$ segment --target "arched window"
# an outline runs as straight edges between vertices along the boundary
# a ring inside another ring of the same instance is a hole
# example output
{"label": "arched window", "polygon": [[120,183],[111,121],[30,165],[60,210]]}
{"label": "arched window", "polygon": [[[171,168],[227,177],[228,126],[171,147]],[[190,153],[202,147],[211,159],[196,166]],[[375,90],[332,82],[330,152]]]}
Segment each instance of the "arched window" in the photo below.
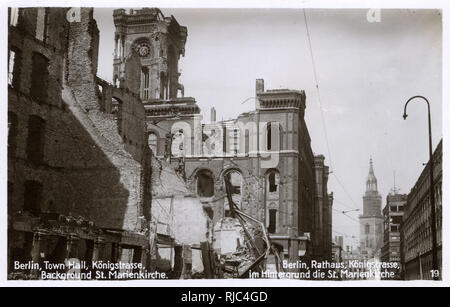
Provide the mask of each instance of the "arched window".
{"label": "arched window", "polygon": [[148,100],[150,97],[150,78],[149,71],[147,67],[143,67],[142,69],[141,76],[141,99],[144,100]]}
{"label": "arched window", "polygon": [[266,130],[267,146],[267,150],[272,150],[272,123],[269,122],[267,125]]}
{"label": "arched window", "polygon": [[154,132],[150,132],[148,138],[148,145],[155,156],[156,154],[157,156],[157,136]]}
{"label": "arched window", "polygon": [[278,187],[278,185],[276,183],[276,176],[275,172],[273,172],[269,174],[269,192],[276,192]]}
{"label": "arched window", "polygon": [[245,130],[245,154],[248,155],[250,151],[250,135],[249,130]]}
{"label": "arched window", "polygon": [[172,138],[171,151],[172,157],[183,157],[184,135],[182,130],[180,130],[173,134]]}
{"label": "arched window", "polygon": [[365,226],[365,234],[369,234],[370,232],[370,226],[371,225],[367,224]]}
{"label": "arched window", "polygon": [[214,183],[213,176],[212,172],[211,172],[207,170],[202,170],[197,173],[197,193],[199,197],[210,197],[214,196]]}

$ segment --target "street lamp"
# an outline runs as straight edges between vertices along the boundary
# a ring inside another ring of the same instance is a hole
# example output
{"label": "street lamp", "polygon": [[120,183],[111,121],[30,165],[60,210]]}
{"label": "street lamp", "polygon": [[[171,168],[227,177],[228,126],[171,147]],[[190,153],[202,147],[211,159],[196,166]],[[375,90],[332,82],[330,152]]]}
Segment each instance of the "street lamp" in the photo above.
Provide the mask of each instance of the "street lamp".
{"label": "street lamp", "polygon": [[429,149],[429,153],[430,161],[429,159],[430,175],[430,191],[431,213],[431,222],[432,244],[432,261],[433,279],[438,281],[438,276],[434,272],[438,271],[437,254],[437,244],[436,223],[435,206],[434,183],[434,178],[433,174],[434,170],[434,165],[432,147],[431,119],[430,107],[430,103],[425,97],[418,95],[409,98],[404,107],[404,112],[403,117],[405,121],[407,117],[406,111],[408,103],[412,100],[416,98],[420,98],[424,100],[427,104],[428,108],[428,117]]}

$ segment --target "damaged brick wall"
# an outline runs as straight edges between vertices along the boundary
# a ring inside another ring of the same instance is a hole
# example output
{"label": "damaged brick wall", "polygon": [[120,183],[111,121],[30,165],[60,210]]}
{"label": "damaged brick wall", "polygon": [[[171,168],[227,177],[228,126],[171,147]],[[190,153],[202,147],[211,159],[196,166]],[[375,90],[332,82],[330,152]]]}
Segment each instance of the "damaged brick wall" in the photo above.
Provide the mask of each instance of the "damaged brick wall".
{"label": "damaged brick wall", "polygon": [[[9,196],[8,213],[11,219],[16,212],[23,211],[26,181],[36,181],[43,187],[38,206],[41,212],[52,212],[69,215],[80,215],[101,227],[138,231],[143,231],[146,223],[150,218],[151,194],[149,196],[151,169],[145,131],[145,112],[137,96],[126,90],[114,92],[122,100],[120,130],[114,115],[108,113],[97,89],[96,77],[98,46],[98,30],[92,15],[92,9],[81,8],[81,22],[68,23],[66,19],[67,8],[49,8],[48,38],[44,43],[34,38],[36,23],[36,8],[23,8],[21,12],[17,28],[10,26],[9,47],[21,50],[20,87],[8,89],[8,111],[17,118],[14,155],[8,161],[8,181],[12,192]],[[32,52],[38,52],[48,59],[48,78],[45,99],[36,102],[30,95],[32,76]],[[43,158],[39,166],[30,162],[27,153],[29,138],[29,116],[37,116],[44,121]],[[113,90],[106,87],[105,91],[113,95]]]}

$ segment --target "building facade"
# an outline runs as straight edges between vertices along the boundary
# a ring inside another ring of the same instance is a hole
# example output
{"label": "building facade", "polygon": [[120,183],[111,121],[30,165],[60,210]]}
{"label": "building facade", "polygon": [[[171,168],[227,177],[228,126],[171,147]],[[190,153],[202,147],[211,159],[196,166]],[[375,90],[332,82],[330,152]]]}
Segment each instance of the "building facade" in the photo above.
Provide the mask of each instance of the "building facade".
{"label": "building facade", "polygon": [[8,59],[8,266],[9,278],[14,278],[18,274],[31,274],[33,278],[40,278],[36,269],[14,270],[14,263],[41,263],[46,260],[56,263],[64,263],[65,259],[141,262],[146,266],[149,243],[148,223],[150,219],[151,191],[151,169],[145,122],[145,110],[137,95],[123,87],[117,88],[96,77],[99,33],[93,15],[93,9],[85,8],[80,9],[35,7],[35,8],[9,8]]}
{"label": "building facade", "polygon": [[[424,279],[433,279],[432,272],[432,246],[430,190],[430,172],[428,163],[425,167],[414,186],[408,195],[407,202],[403,218],[401,229],[402,246],[401,251],[403,278],[407,280]],[[436,225],[437,247],[438,269],[441,273],[442,265],[442,139],[431,156],[434,162],[434,184]],[[440,273],[434,272],[438,274],[440,279],[442,278]]]}
{"label": "building facade", "polygon": [[384,222],[384,243],[381,252],[381,262],[394,262],[398,264],[398,269],[393,269],[396,279],[400,278],[400,272],[401,262],[400,256],[401,252],[400,250],[401,246],[400,242],[401,238],[400,233],[400,228],[406,203],[407,195],[405,194],[396,194],[394,188],[394,193],[390,194],[386,197],[386,205],[383,210]]}
{"label": "building facade", "polygon": [[272,240],[282,256],[291,260],[296,260],[305,255],[309,246],[307,257],[320,255],[323,259],[331,259],[331,215],[332,195],[326,190],[328,170],[323,163],[323,156],[316,159],[311,148],[311,141],[304,118],[306,103],[305,91],[283,89],[277,90],[264,90],[264,80],[256,79],[255,109],[240,115],[234,120],[216,122],[216,110],[211,111],[212,119],[209,123],[203,123],[199,108],[194,98],[184,96],[184,87],[179,82],[178,59],[185,54],[184,48],[187,36],[187,28],[179,24],[173,16],[165,18],[159,9],[125,10],[114,10],[115,35],[117,48],[114,63],[114,80],[120,83],[130,81],[123,78],[123,64],[126,59],[136,57],[142,66],[132,79],[139,88],[146,112],[148,140],[154,154],[158,159],[166,159],[174,166],[193,192],[200,198],[214,225],[231,213],[225,191],[224,178],[229,176],[232,187],[232,199],[244,212],[264,222]]}
{"label": "building facade", "polygon": [[380,259],[381,253],[381,248],[383,244],[383,217],[381,213],[381,196],[378,191],[377,182],[374,172],[372,159],[370,159],[369,173],[366,182],[366,191],[363,197],[363,214],[359,216],[360,226],[360,246],[361,256],[367,259],[377,258]]}

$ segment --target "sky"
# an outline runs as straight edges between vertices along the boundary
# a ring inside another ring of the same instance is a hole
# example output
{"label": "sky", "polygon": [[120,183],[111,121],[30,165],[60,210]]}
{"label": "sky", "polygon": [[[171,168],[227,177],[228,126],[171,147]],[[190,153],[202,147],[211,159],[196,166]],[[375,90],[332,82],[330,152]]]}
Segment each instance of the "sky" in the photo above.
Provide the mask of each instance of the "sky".
{"label": "sky", "polygon": [[[303,9],[202,9],[160,8],[165,16],[173,15],[181,25],[187,26],[188,30],[185,57],[180,59],[180,82],[184,84],[185,96],[195,98],[202,111],[205,121],[209,120],[210,107],[216,107],[218,120],[235,118],[241,113],[254,109],[254,101],[241,102],[255,95],[255,79],[264,78],[266,89],[286,88],[306,91],[306,111],[305,118],[311,138],[311,145],[315,154],[324,154],[331,171],[327,190],[334,193],[333,216],[333,235],[344,235],[344,245],[357,245],[359,236],[358,216],[362,213],[362,199],[369,168],[369,160],[372,156],[379,191],[383,198],[382,207],[386,206],[386,197],[395,184],[400,193],[408,193],[418,178],[428,158],[428,137],[426,105],[422,100],[414,100],[408,106],[408,119],[404,121],[402,115],[405,102],[414,95],[423,95],[430,100],[434,149],[442,137],[442,31],[441,12],[437,10],[380,10],[380,22],[368,22],[366,9],[305,9],[312,49],[309,48]],[[100,43],[98,76],[112,82],[114,39],[113,9],[95,8],[94,15],[100,31]],[[312,57],[314,61],[319,91],[316,87]],[[340,211],[360,209],[343,215]]]}

